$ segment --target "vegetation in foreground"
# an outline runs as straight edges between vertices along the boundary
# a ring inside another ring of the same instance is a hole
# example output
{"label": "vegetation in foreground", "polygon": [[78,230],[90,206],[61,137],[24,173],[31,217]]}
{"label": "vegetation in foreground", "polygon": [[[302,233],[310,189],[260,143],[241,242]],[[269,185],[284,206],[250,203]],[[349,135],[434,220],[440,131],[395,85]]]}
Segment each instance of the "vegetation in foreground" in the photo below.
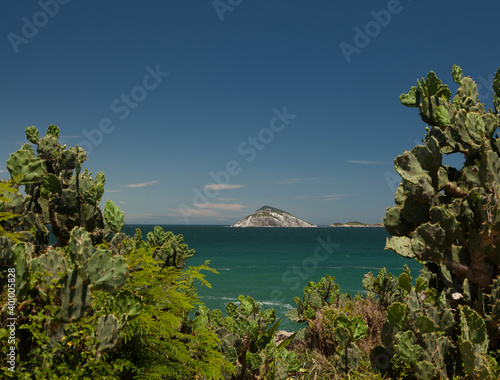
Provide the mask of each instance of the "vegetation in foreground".
{"label": "vegetation in foreground", "polygon": [[[282,341],[274,343],[280,322],[272,309],[263,310],[257,301],[242,295],[237,303],[228,303],[225,312],[207,309],[197,297],[195,285],[208,285],[203,275],[209,266],[185,267],[193,254],[181,237],[157,227],[144,239],[139,229],[133,238],[122,233],[124,214],[109,200],[102,211],[99,205],[106,185],[104,173],[93,175],[81,167],[87,156],[80,147],[68,148],[58,143],[59,129],[51,125],[42,139],[34,126],[25,129],[29,143],[11,155],[6,164],[12,180],[0,182],[0,291],[2,322],[0,329],[1,373],[5,378],[34,379],[224,379],[496,379],[500,377],[500,215],[498,188],[500,181],[500,142],[496,136],[500,120],[500,68],[494,79],[494,110],[486,111],[478,99],[477,85],[454,65],[452,76],[458,86],[455,98],[433,72],[400,98],[403,105],[418,108],[422,120],[429,125],[422,144],[396,158],[394,166],[403,179],[395,195],[395,206],[388,209],[383,223],[391,236],[385,248],[423,264],[421,274],[415,279],[406,267],[397,278],[383,269],[375,276],[369,272],[362,281],[367,297],[343,295],[331,276],[308,284],[287,317],[306,326]],[[458,154],[465,159],[462,169],[442,164],[443,155]],[[50,245],[48,224],[57,243]],[[17,318],[14,329],[9,318]]]}

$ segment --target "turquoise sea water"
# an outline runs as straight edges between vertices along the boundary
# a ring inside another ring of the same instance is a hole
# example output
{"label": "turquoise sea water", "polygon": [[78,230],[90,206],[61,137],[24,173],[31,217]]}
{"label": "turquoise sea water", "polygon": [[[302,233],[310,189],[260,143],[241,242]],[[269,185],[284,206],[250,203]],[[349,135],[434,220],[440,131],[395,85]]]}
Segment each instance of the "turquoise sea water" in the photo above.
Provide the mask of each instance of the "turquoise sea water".
{"label": "turquoise sea water", "polygon": [[[232,228],[224,226],[205,226],[167,225],[162,228],[177,234],[182,234],[187,245],[196,251],[194,257],[188,260],[188,266],[200,265],[209,260],[210,266],[220,273],[216,274],[207,272],[207,279],[213,288],[198,287],[198,293],[209,309],[217,308],[222,310],[229,301],[236,301],[239,295],[249,295],[261,303],[263,308],[274,308],[279,317],[284,317],[280,327],[291,331],[301,327],[291,322],[283,315],[291,308],[295,307],[293,296],[302,297],[303,289],[309,281],[317,281],[327,274],[334,276],[342,292],[354,295],[359,292],[363,294],[362,281],[364,274],[371,271],[375,275],[382,266],[397,276],[402,272],[404,264],[408,265],[416,277],[420,268],[418,263],[400,257],[391,251],[384,251],[387,234],[383,228],[320,227],[316,228]],[[145,239],[147,233],[153,229],[154,225],[125,225],[124,232],[132,236],[136,228],[140,227]]]}

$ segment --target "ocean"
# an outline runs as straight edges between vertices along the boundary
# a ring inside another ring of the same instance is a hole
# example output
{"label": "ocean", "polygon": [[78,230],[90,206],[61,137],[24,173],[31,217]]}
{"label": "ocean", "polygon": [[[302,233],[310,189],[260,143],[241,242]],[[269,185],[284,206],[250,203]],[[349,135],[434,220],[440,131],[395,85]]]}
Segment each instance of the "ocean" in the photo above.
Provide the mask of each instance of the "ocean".
{"label": "ocean", "polygon": [[[187,266],[198,266],[209,260],[211,268],[215,269],[218,273],[205,272],[211,287],[197,286],[197,292],[208,309],[220,309],[225,313],[224,309],[227,302],[236,302],[239,295],[250,296],[260,303],[263,309],[272,308],[276,310],[278,318],[283,317],[280,328],[289,331],[299,330],[302,326],[292,322],[285,316],[289,309],[295,308],[294,296],[302,297],[303,290],[309,281],[317,282],[324,276],[328,274],[334,277],[342,292],[353,295],[365,292],[362,286],[362,280],[365,273],[372,272],[375,276],[382,267],[386,267],[387,271],[397,275],[401,273],[405,264],[412,270],[413,277],[417,277],[421,266],[413,260],[404,259],[393,252],[384,250],[387,234],[384,228],[368,227],[269,228],[233,228],[225,226],[163,225],[164,230],[183,235],[185,244],[196,251],[194,257],[188,259]],[[147,232],[152,231],[155,225],[135,225],[127,224],[122,231],[133,237],[136,228],[140,228],[145,240]]]}

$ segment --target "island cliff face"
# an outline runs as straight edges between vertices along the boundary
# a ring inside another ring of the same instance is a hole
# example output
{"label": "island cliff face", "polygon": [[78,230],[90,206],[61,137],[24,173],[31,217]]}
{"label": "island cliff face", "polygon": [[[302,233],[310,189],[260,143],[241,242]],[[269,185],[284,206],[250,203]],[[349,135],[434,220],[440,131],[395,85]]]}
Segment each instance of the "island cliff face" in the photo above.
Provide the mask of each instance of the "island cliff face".
{"label": "island cliff face", "polygon": [[268,206],[263,206],[253,214],[249,215],[240,221],[230,226],[232,227],[317,227],[317,226],[300,219],[287,212]]}

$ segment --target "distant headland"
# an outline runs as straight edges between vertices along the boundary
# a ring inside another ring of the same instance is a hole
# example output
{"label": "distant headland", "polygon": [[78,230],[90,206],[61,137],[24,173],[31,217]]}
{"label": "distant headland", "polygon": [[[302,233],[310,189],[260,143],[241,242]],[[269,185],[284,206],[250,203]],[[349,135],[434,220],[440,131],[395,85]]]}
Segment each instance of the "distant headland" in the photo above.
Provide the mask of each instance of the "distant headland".
{"label": "distant headland", "polygon": [[384,225],[383,223],[371,224],[361,223],[363,222],[351,221],[353,222],[343,223],[334,223],[329,226],[330,227],[384,227]]}

